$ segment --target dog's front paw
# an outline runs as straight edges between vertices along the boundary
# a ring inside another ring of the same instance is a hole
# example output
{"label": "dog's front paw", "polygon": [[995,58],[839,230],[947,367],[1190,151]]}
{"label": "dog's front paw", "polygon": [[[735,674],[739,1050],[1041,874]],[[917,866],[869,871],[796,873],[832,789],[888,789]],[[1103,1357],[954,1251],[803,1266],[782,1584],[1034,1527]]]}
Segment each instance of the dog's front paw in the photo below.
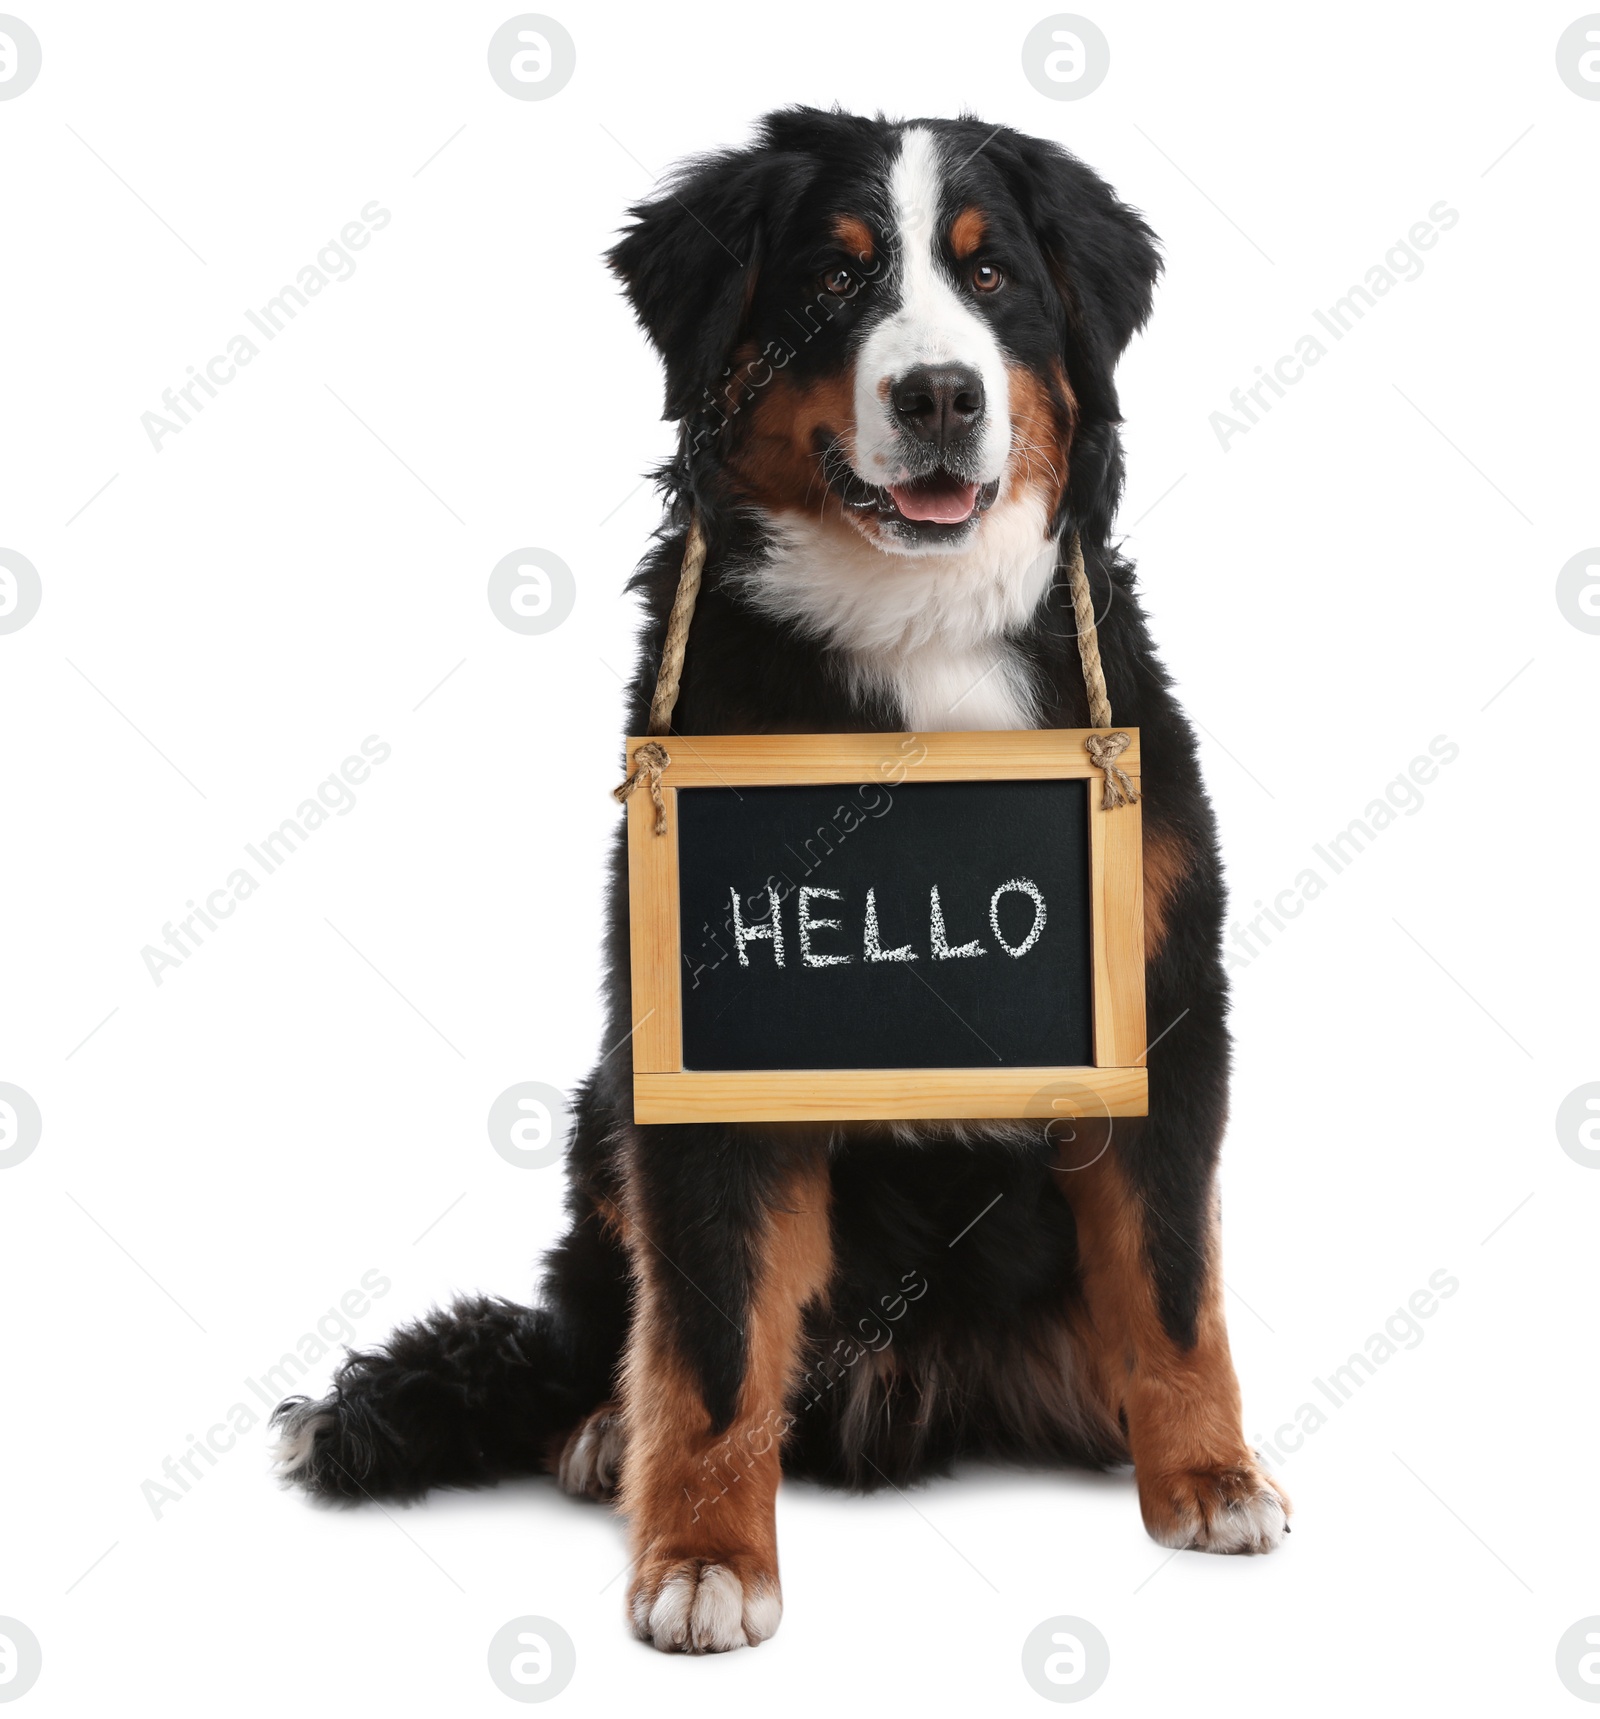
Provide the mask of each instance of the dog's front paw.
{"label": "dog's front paw", "polygon": [[752,1558],[722,1558],[647,1559],[636,1576],[629,1593],[629,1612],[635,1634],[662,1651],[696,1653],[722,1652],[762,1642],[776,1631],[783,1607],[776,1571],[761,1569]]}
{"label": "dog's front paw", "polygon": [[1275,1550],[1289,1530],[1290,1501],[1273,1479],[1253,1462],[1246,1460],[1153,1477],[1139,1476],[1140,1505],[1147,1530],[1158,1543],[1169,1547],[1223,1553],[1260,1553]]}

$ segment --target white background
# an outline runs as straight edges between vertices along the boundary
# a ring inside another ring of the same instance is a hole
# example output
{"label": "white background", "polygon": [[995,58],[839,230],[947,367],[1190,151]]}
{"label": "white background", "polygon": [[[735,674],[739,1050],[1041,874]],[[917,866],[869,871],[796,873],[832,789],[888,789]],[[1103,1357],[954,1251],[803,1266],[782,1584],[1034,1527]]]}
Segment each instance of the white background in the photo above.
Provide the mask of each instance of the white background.
{"label": "white background", "polygon": [[[1037,6],[553,6],[577,42],[577,75],[549,101],[511,100],[485,67],[505,7],[17,5],[44,45],[39,82],[0,108],[1,540],[40,570],[43,606],[0,645],[4,894],[0,1074],[38,1101],[43,1142],[0,1180],[4,1382],[0,1604],[42,1640],[45,1672],[19,1711],[510,1712],[484,1666],[489,1637],[519,1613],[553,1616],[575,1640],[578,1672],[556,1709],[599,1714],[627,1702],[767,1713],[1047,1710],[1020,1672],[1023,1638],[1057,1613],[1091,1619],[1113,1656],[1092,1710],[1576,1712],[1554,1669],[1557,1638],[1600,1607],[1593,1470],[1596,1174],[1559,1149],[1556,1106],[1600,1072],[1594,1003],[1594,681],[1600,646],[1557,608],[1558,568],[1596,541],[1593,191],[1600,110],[1555,75],[1569,7],[1094,5],[1112,71],[1085,100],[1046,100],[1020,69]],[[656,368],[598,257],[631,203],[683,154],[740,141],[762,109],[797,99],[907,116],[970,111],[1066,142],[1149,216],[1169,259],[1153,323],[1122,367],[1130,477],[1123,518],[1159,643],[1199,723],[1237,910],[1279,892],[1439,734],[1461,755],[1237,980],[1235,1106],[1225,1157],[1226,1281],[1249,1432],[1266,1437],[1441,1267],[1461,1288],[1279,1471],[1297,1506],[1294,1538],[1272,1559],[1171,1558],[1143,1535],[1130,1476],[976,1473],[862,1501],[790,1486],[779,1503],[787,1614],[774,1642],[718,1661],[667,1661],[624,1633],[621,1523],[536,1481],[399,1511],[318,1512],[270,1484],[260,1425],[157,1517],[140,1492],[371,1268],[394,1286],[356,1326],[359,1342],[465,1288],[527,1297],[537,1256],[561,1228],[562,1172],[512,1168],[489,1148],[487,1107],[513,1081],[572,1085],[595,1058],[601,875],[633,618],[619,591],[657,519],[640,474],[667,449]],[[373,198],[394,217],[336,283],[157,454],[139,423]],[[139,955],[373,733],[393,758],[159,988]],[[1442,198],[1460,222],[1263,421],[1223,451],[1208,421]],[[519,545],[553,550],[577,576],[572,618],[542,638],[507,631],[485,601],[488,569]]]}

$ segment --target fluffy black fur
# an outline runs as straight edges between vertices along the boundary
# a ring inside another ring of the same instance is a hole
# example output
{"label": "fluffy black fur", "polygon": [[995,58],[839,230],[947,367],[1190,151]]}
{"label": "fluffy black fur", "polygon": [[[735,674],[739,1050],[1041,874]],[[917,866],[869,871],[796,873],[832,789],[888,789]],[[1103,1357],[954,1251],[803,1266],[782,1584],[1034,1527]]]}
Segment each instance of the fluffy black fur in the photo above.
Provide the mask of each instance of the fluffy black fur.
{"label": "fluffy black fur", "polygon": [[[624,1153],[637,1140],[638,1203],[653,1243],[676,1264],[671,1319],[717,1427],[730,1420],[745,1361],[738,1313],[752,1295],[755,1236],[789,1169],[816,1152],[830,1154],[835,1272],[826,1300],[807,1311],[807,1373],[784,1467],[855,1488],[907,1483],[964,1455],[1105,1464],[1126,1454],[1114,1423],[1033,1416],[1007,1382],[1049,1348],[1059,1312],[1078,1296],[1076,1229],[1044,1142],[964,1140],[930,1125],[914,1147],[882,1127],[694,1126],[635,1129],[625,1047],[602,1063],[579,1091],[570,1157],[570,1234],[548,1259],[537,1311],[485,1299],[467,1300],[345,1363],[328,1398],[285,1404],[279,1415],[305,1451],[295,1477],[325,1497],[400,1496],[540,1469],[584,1414],[614,1396],[629,1321],[629,1259],[600,1214],[624,1202]],[[1151,1037],[1182,1016],[1150,1057],[1150,1117],[1117,1127],[1116,1148],[1149,1213],[1145,1246],[1164,1324],[1179,1345],[1193,1342],[1212,1177],[1227,1104],[1226,986],[1219,951],[1224,899],[1211,812],[1200,782],[1194,739],[1152,645],[1130,565],[1108,540],[1123,476],[1115,363],[1148,314],[1159,263],[1150,231],[1092,172],[1055,146],[967,121],[926,121],[965,163],[957,190],[999,213],[1018,290],[1003,311],[1006,347],[1029,364],[1064,364],[1079,411],[1058,531],[1081,534],[1116,720],[1141,729],[1146,839],[1177,833],[1193,859],[1167,914],[1171,930],[1147,973]],[[826,649],[744,605],[721,573],[760,552],[763,524],[728,475],[744,427],[718,390],[745,355],[786,339],[800,380],[840,364],[851,334],[848,306],[801,340],[793,313],[830,254],[815,238],[883,161],[885,121],[794,109],[769,116],[753,146],[694,163],[668,194],[640,207],[611,260],[666,367],[666,416],[681,424],[678,453],[662,471],[668,523],[632,582],[644,614],[623,732],[643,733],[690,512],[697,509],[711,546],[673,726],[682,734],[899,729],[899,712],[855,697]],[[1090,725],[1064,566],[1045,602],[1016,641],[1043,689],[1043,726]],[[605,1044],[621,1043],[631,1027],[625,851],[619,829],[611,860]],[[827,1358],[860,1341],[861,1321],[921,1284],[893,1326],[894,1373],[827,1385]],[[1000,1194],[1000,1205],[953,1248],[949,1240]]]}

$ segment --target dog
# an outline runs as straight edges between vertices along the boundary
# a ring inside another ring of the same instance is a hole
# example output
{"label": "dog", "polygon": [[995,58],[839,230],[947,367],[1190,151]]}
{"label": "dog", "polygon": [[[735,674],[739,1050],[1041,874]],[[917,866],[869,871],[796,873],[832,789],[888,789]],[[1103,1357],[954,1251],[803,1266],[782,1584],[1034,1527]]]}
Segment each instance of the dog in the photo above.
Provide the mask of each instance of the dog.
{"label": "dog", "polygon": [[645,614],[624,732],[643,734],[691,519],[708,545],[673,728],[683,734],[1091,727],[1068,583],[1070,545],[1080,544],[1114,713],[1140,729],[1149,1053],[1149,1117],[1041,1131],[1037,1122],[635,1125],[631,1102],[628,894],[620,830],[609,885],[607,1055],[577,1093],[570,1149],[569,1230],[548,1257],[537,1306],[473,1297],[344,1360],[326,1397],[278,1408],[280,1473],[322,1499],[396,1498],[549,1471],[569,1493],[617,1498],[631,1528],[628,1616],[637,1635],[665,1651],[720,1652],[771,1637],[782,1613],[773,1508],[781,1471],[846,1488],[905,1487],[960,1460],[1132,1466],[1145,1528],[1164,1547],[1265,1553],[1288,1532],[1289,1503],[1246,1442],[1224,1320],[1216,1183],[1229,1071],[1221,861],[1192,733],[1153,649],[1129,564],[1110,541],[1123,475],[1115,365],[1150,313],[1160,262],[1152,231],[1095,173],[1057,145],[967,119],[904,122],[797,107],[766,116],[751,145],[690,162],[666,193],[638,206],[608,259],[662,363],[678,451],[661,470],[667,520],[632,582]]}

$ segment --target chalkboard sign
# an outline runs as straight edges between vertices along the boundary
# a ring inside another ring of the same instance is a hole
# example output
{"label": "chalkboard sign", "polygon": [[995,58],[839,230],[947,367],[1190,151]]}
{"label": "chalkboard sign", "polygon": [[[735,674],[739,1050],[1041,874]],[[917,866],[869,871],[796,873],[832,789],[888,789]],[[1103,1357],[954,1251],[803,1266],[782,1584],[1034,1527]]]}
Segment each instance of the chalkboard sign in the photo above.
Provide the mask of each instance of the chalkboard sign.
{"label": "chalkboard sign", "polygon": [[818,1069],[903,1067],[1084,1065],[1092,1060],[1086,781],[1064,781],[681,789],[678,796],[683,1062],[688,1069]]}
{"label": "chalkboard sign", "polygon": [[[661,779],[667,829],[659,834],[649,794],[629,800],[630,921],[633,969],[636,1121],[945,1118],[1145,1113],[1142,929],[1138,806],[1102,809],[1099,780],[1077,730],[966,734],[668,737],[669,763]],[[1121,762],[1138,778],[1137,735]]]}

